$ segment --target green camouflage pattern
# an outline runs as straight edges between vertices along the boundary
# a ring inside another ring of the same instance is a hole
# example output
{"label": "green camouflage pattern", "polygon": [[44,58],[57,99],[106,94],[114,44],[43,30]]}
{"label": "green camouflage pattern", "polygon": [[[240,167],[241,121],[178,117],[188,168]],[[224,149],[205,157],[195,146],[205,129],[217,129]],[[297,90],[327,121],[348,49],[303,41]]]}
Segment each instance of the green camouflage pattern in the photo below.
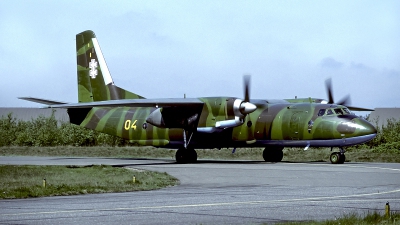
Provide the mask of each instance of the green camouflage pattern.
{"label": "green camouflage pattern", "polygon": [[[269,140],[279,141],[284,140],[290,141],[303,140],[327,140],[331,139],[344,140],[348,138],[366,135],[376,132],[375,128],[369,123],[363,119],[345,112],[346,108],[342,106],[311,103],[300,103],[294,104],[289,103],[285,104],[271,104],[259,105],[256,111],[248,115],[242,125],[219,132],[196,136],[196,131],[191,143],[198,148],[227,147],[251,146],[258,147],[266,145]],[[177,146],[183,144],[183,128],[159,128],[146,122],[147,117],[157,108],[143,107],[126,107],[104,108],[93,107],[89,112],[84,120],[79,125],[94,130],[121,137],[139,145],[148,145],[160,147],[171,147],[170,142]],[[215,127],[216,122],[231,118],[226,110],[228,98],[200,98],[205,103],[201,111],[196,128],[207,127]],[[325,109],[333,111],[331,115],[325,114],[318,116],[318,112]],[[301,143],[299,147],[304,147],[305,143]],[[218,137],[216,141],[212,136]],[[348,145],[343,142],[343,146]]]}
{"label": "green camouflage pattern", "polygon": [[[260,100],[251,101],[257,106],[256,110],[243,117],[243,121],[235,127],[218,128],[218,122],[235,120],[234,102],[239,98],[229,97],[205,97],[198,99],[205,104],[196,107],[185,105],[159,108],[153,107],[89,107],[85,109],[69,109],[71,122],[90,129],[124,138],[137,145],[147,145],[159,147],[182,147],[185,143],[185,135],[190,135],[189,145],[196,148],[249,147],[274,146],[295,146],[299,147],[312,146],[344,146],[362,143],[372,138],[371,134],[376,134],[376,130],[369,122],[352,114],[346,107],[332,104],[321,104],[322,99],[312,98],[299,98],[276,101]],[[95,35],[92,31],[86,31],[77,35],[76,39],[77,61],[77,68],[79,103],[125,99],[143,99],[143,97],[115,86],[107,68]],[[156,126],[146,122],[155,110],[160,110],[165,127]]]}
{"label": "green camouflage pattern", "polygon": [[[123,99],[138,99],[144,97],[125,90],[116,86],[109,75],[109,73],[104,60],[104,66],[99,65],[99,59],[103,58],[100,48],[96,49],[95,44],[97,42],[96,37],[93,31],[86,31],[76,35],[77,68],[78,88],[78,102],[86,102],[101,101]],[[94,72],[92,76],[90,74],[92,70]],[[104,82],[108,80],[108,84]]]}

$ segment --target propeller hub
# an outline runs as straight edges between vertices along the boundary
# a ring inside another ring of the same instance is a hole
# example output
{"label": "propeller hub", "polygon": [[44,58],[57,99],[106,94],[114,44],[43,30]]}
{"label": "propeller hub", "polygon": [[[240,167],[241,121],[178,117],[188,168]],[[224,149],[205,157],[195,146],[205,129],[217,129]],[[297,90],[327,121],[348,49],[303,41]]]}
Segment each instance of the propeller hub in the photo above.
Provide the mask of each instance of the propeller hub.
{"label": "propeller hub", "polygon": [[254,112],[257,108],[257,106],[249,102],[242,102],[239,109],[242,114],[244,115]]}

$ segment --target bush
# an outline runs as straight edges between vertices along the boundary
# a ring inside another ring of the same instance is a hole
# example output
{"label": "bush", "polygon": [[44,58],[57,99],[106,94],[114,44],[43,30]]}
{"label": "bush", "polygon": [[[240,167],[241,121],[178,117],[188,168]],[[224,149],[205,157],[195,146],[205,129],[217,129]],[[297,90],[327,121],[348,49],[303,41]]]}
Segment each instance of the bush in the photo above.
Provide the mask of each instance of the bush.
{"label": "bush", "polygon": [[379,127],[377,124],[377,121],[370,121],[371,123],[375,123],[375,127],[377,128],[377,134],[375,138],[368,142],[361,145],[352,146],[347,150],[356,149],[373,149],[373,152],[385,152],[400,153],[400,120],[398,121],[394,119],[388,119],[386,126]]}
{"label": "bush", "polygon": [[122,146],[129,145],[129,142],[124,140],[121,138],[106,134],[101,133],[68,123],[62,123],[59,125],[53,114],[49,117],[39,116],[38,118],[27,121],[18,120],[9,113],[6,118],[4,116],[0,118],[0,146],[56,146],[60,145],[67,146],[65,145],[78,146],[93,146],[97,145],[108,146]]}
{"label": "bush", "polygon": [[18,127],[21,128],[17,134],[16,138],[13,144],[23,146],[55,146],[61,144],[60,141],[59,133],[57,125],[57,121],[53,114],[51,117],[45,118],[44,116],[40,116],[36,119],[29,122],[19,121],[18,123]]}
{"label": "bush", "polygon": [[17,131],[19,126],[18,125],[16,119],[17,118],[13,118],[11,113],[9,113],[6,118],[3,115],[0,121],[0,146],[7,146],[11,145],[16,138]]}

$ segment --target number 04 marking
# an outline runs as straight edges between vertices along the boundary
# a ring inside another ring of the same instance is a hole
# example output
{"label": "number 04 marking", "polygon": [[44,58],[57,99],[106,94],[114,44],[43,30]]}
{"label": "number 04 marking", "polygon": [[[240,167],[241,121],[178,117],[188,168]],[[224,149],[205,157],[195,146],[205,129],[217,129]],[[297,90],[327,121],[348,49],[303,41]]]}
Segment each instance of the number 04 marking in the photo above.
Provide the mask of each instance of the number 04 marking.
{"label": "number 04 marking", "polygon": [[133,124],[131,120],[126,120],[124,126],[125,130],[133,129],[136,130],[136,129],[137,125],[136,127],[137,120],[135,120],[134,119]]}

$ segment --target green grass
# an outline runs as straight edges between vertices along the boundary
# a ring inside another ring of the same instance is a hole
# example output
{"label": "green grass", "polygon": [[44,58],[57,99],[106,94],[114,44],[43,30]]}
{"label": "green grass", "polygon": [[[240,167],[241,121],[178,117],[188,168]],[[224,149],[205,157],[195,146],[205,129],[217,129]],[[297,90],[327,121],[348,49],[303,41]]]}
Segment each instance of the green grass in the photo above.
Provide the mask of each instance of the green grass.
{"label": "green grass", "polygon": [[379,214],[378,212],[373,212],[375,213],[370,213],[364,216],[360,216],[355,214],[346,215],[340,218],[334,219],[336,220],[316,221],[295,222],[283,223],[278,223],[281,225],[399,225],[400,223],[400,213],[391,213],[391,216],[389,218],[384,215]]}
{"label": "green grass", "polygon": [[[93,193],[121,192],[134,191],[153,190],[175,185],[179,182],[177,179],[165,173],[161,173],[123,168],[115,168],[110,166],[100,165],[95,165],[82,167],[74,166],[22,166],[0,165],[0,199],[24,198],[49,196],[70,195]],[[43,187],[43,179],[46,178],[46,187]],[[133,181],[133,176],[135,176],[135,184]]]}
{"label": "green grass", "polygon": [[[349,148],[345,153],[346,157],[346,162],[375,162],[396,163],[400,163],[400,151],[394,152],[395,151],[381,152],[376,152],[370,149],[353,149]],[[286,148],[284,151],[284,160],[289,161],[299,162],[306,161],[324,161],[329,162],[329,158],[332,151],[328,148],[312,148],[306,151],[302,149],[296,148],[290,149],[292,148]],[[338,151],[338,148],[334,148],[333,151]]]}
{"label": "green grass", "polygon": [[[175,159],[175,154],[176,150],[156,148],[152,147],[86,147],[59,146],[57,147],[0,147],[0,155],[5,156],[56,156],[79,157],[98,157],[133,158],[148,158]],[[262,154],[263,148],[238,148],[234,154],[232,154],[232,149],[226,149],[196,150],[198,154],[198,159],[244,160],[256,160],[263,161]],[[354,149],[350,148],[346,153],[346,162],[400,162],[400,151],[382,151],[378,152],[370,149]],[[330,148],[311,148],[306,151],[300,148],[285,148],[283,161],[298,162],[329,162],[329,157],[331,153]],[[333,151],[339,151],[336,147]]]}

